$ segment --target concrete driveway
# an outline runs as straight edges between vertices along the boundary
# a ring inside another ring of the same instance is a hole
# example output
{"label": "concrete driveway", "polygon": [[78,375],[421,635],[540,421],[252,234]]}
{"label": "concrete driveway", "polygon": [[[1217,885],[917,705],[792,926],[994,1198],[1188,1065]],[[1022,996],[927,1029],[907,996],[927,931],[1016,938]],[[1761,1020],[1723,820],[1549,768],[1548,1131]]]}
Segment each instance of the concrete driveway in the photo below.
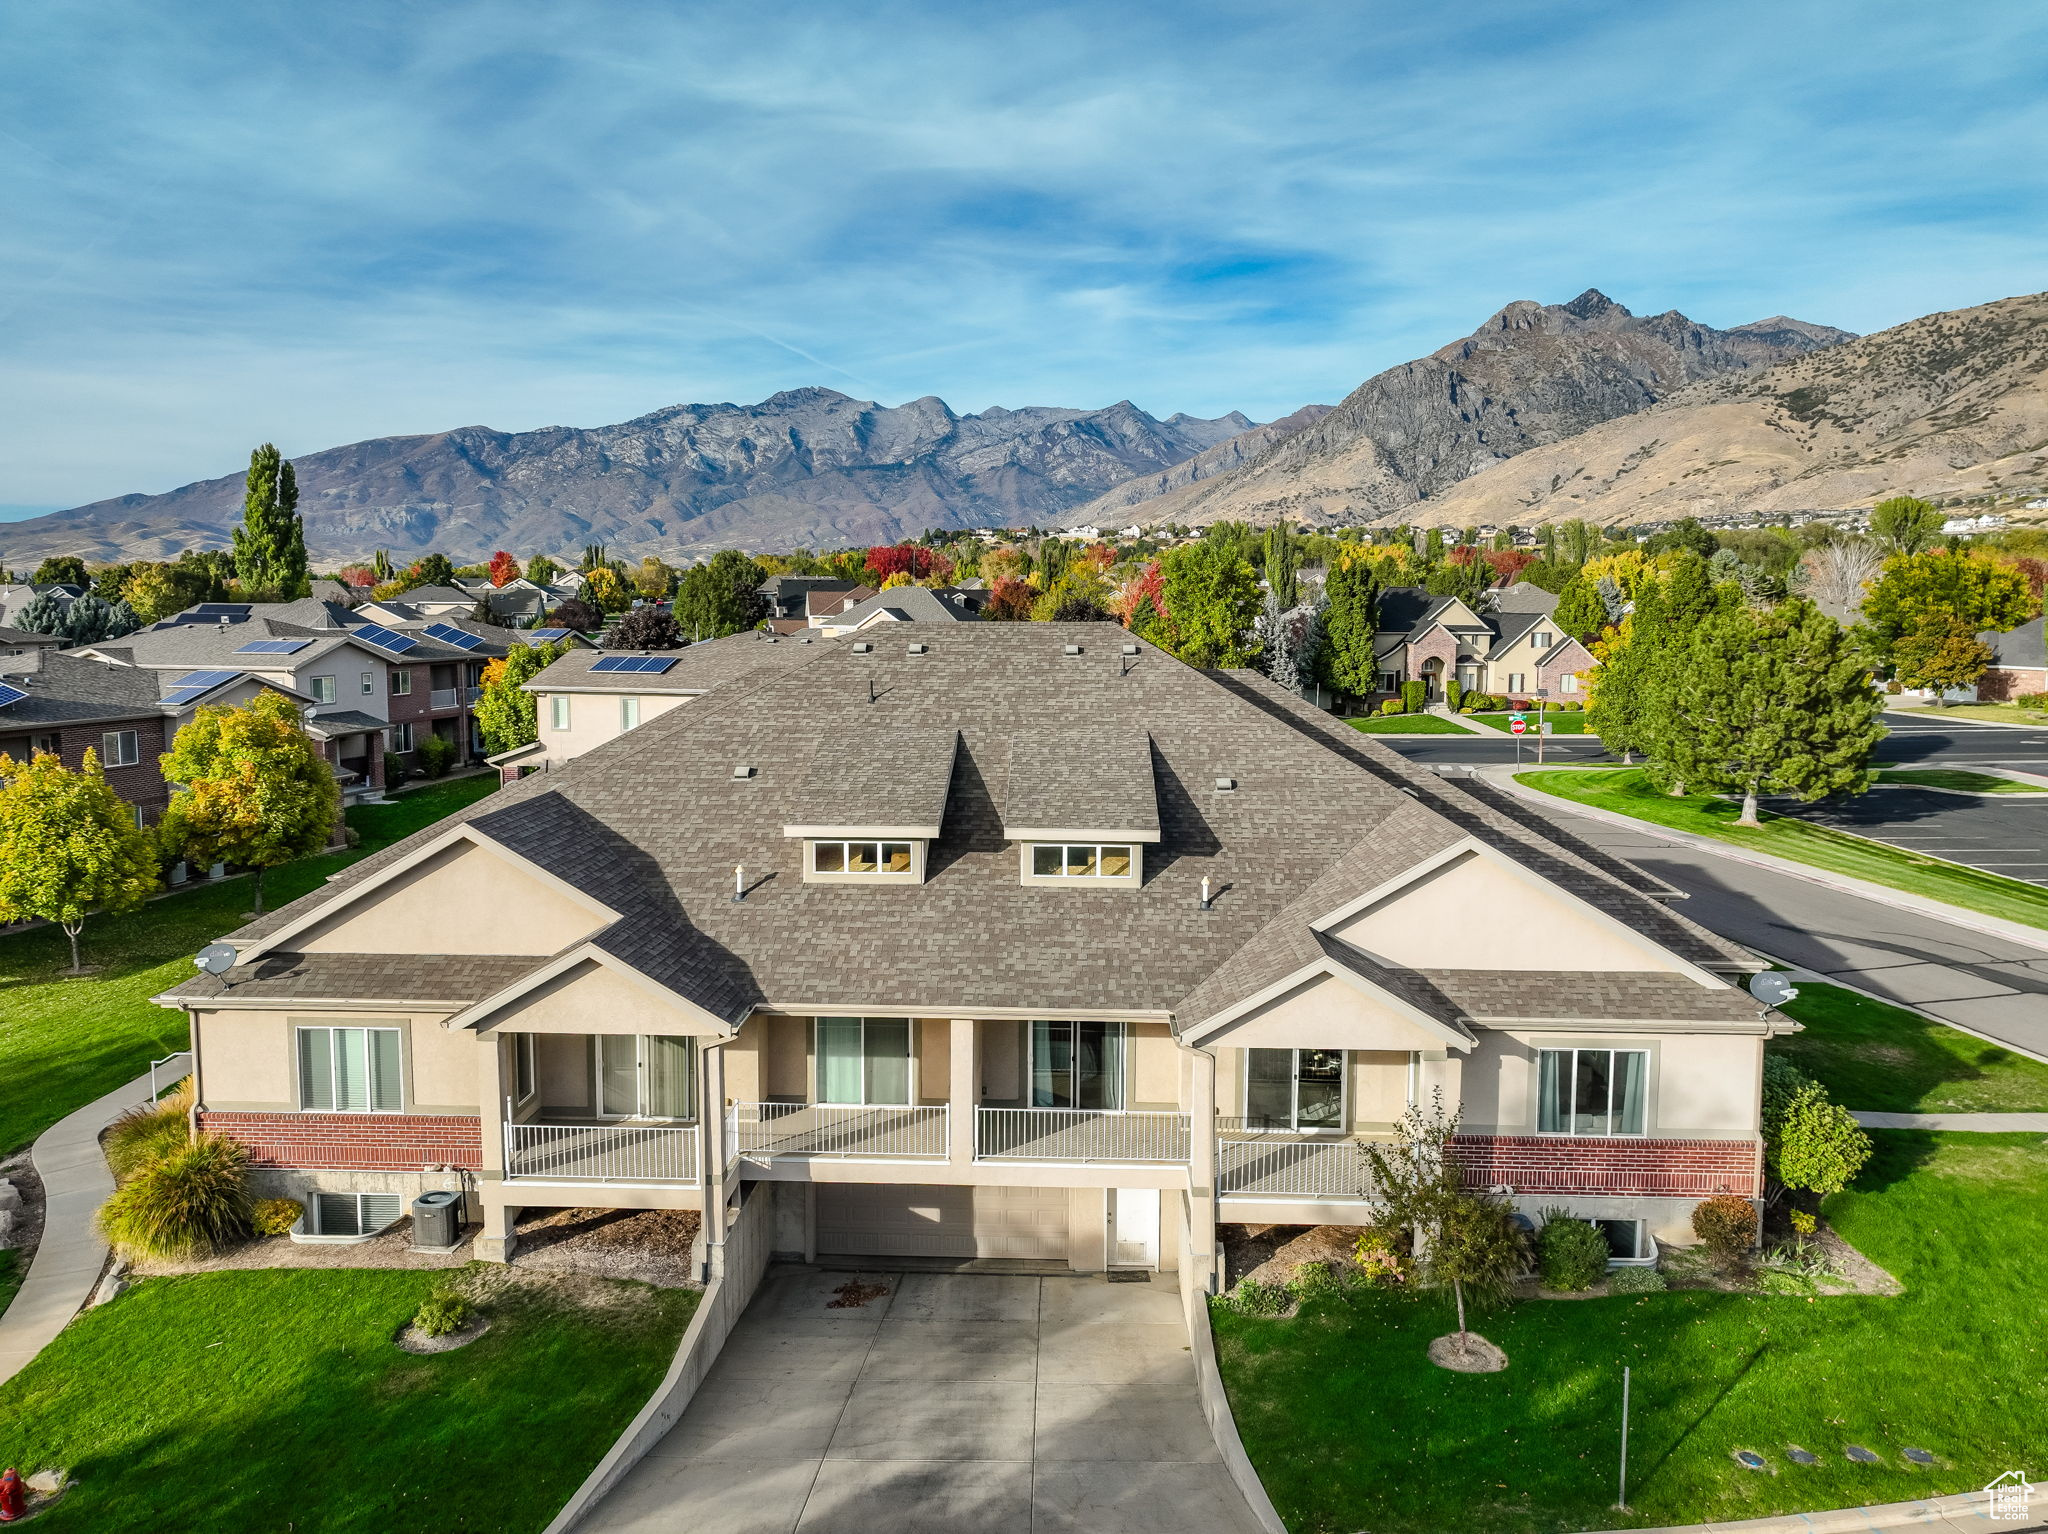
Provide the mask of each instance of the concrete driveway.
{"label": "concrete driveway", "polygon": [[594,1534],[1212,1534],[1256,1534],[1257,1525],[1224,1469],[1200,1409],[1176,1291],[1169,1276],[1115,1286],[1097,1277],[773,1270],[681,1421],[582,1525]]}

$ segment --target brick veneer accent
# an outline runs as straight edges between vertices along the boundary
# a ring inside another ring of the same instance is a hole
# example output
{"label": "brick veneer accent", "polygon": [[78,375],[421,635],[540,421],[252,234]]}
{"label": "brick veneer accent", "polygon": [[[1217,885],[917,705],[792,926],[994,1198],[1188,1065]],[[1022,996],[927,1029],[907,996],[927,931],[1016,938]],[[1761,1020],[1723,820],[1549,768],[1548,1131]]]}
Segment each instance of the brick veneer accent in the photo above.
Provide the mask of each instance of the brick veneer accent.
{"label": "brick veneer accent", "polygon": [[1977,696],[1980,701],[2004,702],[2026,693],[2048,690],[2048,669],[2035,668],[1993,667],[1986,670],[1977,682]]}
{"label": "brick veneer accent", "polygon": [[1761,1196],[1761,1144],[1757,1141],[1604,1137],[1459,1135],[1451,1153],[1465,1169],[1467,1181],[1478,1186],[1508,1185],[1517,1193],[1679,1197],[1705,1197],[1724,1192],[1750,1198]]}
{"label": "brick veneer accent", "polygon": [[458,1166],[473,1169],[481,1167],[480,1119],[470,1116],[371,1114],[224,1112],[201,1110],[200,1128],[237,1141],[247,1148],[253,1166],[271,1168],[329,1169],[415,1172],[426,1166]]}

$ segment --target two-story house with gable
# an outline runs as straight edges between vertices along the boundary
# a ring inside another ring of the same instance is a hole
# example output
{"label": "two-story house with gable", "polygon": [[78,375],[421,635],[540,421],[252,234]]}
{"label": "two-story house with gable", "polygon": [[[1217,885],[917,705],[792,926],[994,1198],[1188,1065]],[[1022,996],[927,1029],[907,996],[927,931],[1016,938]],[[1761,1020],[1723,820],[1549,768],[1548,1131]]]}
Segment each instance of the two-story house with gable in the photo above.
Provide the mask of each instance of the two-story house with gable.
{"label": "two-story house with gable", "polygon": [[1687,1243],[1692,1206],[1712,1194],[1760,1195],[1759,1092],[1763,1044],[1776,1028],[1740,984],[1761,962],[1685,918],[1664,886],[1631,866],[1544,828],[1482,784],[1433,776],[1249,672],[1200,672],[1106,624],[913,624],[805,644],[543,775],[535,775],[352,867],[319,890],[228,935],[240,962],[158,998],[190,1014],[200,1127],[246,1144],[268,1190],[304,1198],[333,1230],[375,1229],[422,1188],[461,1184],[485,1258],[511,1252],[522,1211],[584,1206],[701,1209],[712,1266],[738,1201],[770,1200],[777,1249],[804,1256],[1005,1257],[1216,1273],[1218,1221],[1358,1224],[1374,1211],[1368,1151],[1410,1104],[1440,1098],[1461,1114],[1460,1158],[1474,1180],[1602,1221],[1617,1260],[1641,1260],[1654,1238]]}
{"label": "two-story house with gable", "polygon": [[[1456,680],[1464,692],[1560,700],[1580,694],[1580,677],[1597,663],[1582,643],[1558,629],[1551,616],[1555,598],[1546,604],[1517,596],[1476,607],[1455,596],[1439,596],[1420,588],[1399,587],[1381,593],[1375,647],[1380,695],[1393,696],[1412,678],[1425,682],[1429,703],[1445,702],[1448,682]],[[1517,586],[1516,593],[1536,590]]]}

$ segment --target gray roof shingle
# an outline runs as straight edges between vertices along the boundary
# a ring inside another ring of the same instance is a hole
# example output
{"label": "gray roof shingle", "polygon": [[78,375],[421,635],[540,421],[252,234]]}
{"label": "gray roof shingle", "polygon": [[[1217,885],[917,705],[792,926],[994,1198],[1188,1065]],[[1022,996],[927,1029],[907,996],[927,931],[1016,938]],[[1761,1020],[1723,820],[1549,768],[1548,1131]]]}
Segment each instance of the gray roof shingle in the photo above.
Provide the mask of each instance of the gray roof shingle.
{"label": "gray roof shingle", "polygon": [[1157,840],[1159,819],[1150,737],[1145,732],[1127,728],[1101,728],[1013,734],[1008,742],[1006,784],[1001,812],[1006,833],[1015,840],[1070,832],[1131,835],[1140,840]]}

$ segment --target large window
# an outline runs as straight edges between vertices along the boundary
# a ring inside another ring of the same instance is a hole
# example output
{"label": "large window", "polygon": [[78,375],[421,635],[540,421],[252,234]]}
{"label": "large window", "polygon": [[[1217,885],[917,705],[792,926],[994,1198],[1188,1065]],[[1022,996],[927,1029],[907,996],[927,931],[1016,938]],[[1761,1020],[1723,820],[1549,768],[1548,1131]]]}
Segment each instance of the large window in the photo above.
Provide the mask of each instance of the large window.
{"label": "large window", "polygon": [[1112,1111],[1123,1109],[1124,1024],[1116,1022],[1034,1021],[1031,1025],[1032,1106]]}
{"label": "large window", "polygon": [[1249,1128],[1292,1130],[1341,1130],[1344,1125],[1344,1053],[1326,1050],[1253,1049],[1248,1051],[1245,1116]]}
{"label": "large window", "polygon": [[1035,877],[1090,878],[1128,878],[1132,868],[1132,847],[1127,845],[1079,844],[1036,844],[1032,850],[1032,871]]}
{"label": "large window", "polygon": [[693,1052],[689,1038],[662,1036],[600,1035],[595,1038],[598,1114],[607,1118],[686,1119],[692,1117],[694,1101]]}
{"label": "large window", "polygon": [[412,690],[412,674],[410,668],[393,668],[390,673],[390,690],[393,696],[403,696],[410,695]]}
{"label": "large window", "polygon": [[317,704],[330,704],[336,701],[336,678],[331,675],[320,676],[316,675],[309,679],[310,694]]}
{"label": "large window", "polygon": [[812,871],[821,874],[897,874],[908,875],[912,873],[912,848],[909,842],[817,841],[812,844]]}
{"label": "large window", "polygon": [[313,1112],[396,1112],[402,1110],[400,1032],[397,1028],[330,1026],[312,1026],[297,1028],[301,1108]]}
{"label": "large window", "polygon": [[415,739],[414,724],[410,721],[400,721],[392,724],[392,749],[399,754],[407,754],[415,749]]}
{"label": "large window", "polygon": [[138,732],[131,730],[108,732],[102,735],[101,761],[103,767],[133,766],[139,761]]}
{"label": "large window", "polygon": [[1640,1050],[1586,1049],[1543,1049],[1539,1055],[1539,1133],[1581,1135],[1642,1135],[1645,1131],[1649,1052]]}
{"label": "large window", "polygon": [[911,1029],[908,1019],[821,1017],[816,1021],[816,1100],[829,1104],[909,1105],[911,1101]]}
{"label": "large window", "polygon": [[563,694],[557,694],[550,699],[551,717],[551,728],[555,731],[567,731],[570,727],[570,697]]}

